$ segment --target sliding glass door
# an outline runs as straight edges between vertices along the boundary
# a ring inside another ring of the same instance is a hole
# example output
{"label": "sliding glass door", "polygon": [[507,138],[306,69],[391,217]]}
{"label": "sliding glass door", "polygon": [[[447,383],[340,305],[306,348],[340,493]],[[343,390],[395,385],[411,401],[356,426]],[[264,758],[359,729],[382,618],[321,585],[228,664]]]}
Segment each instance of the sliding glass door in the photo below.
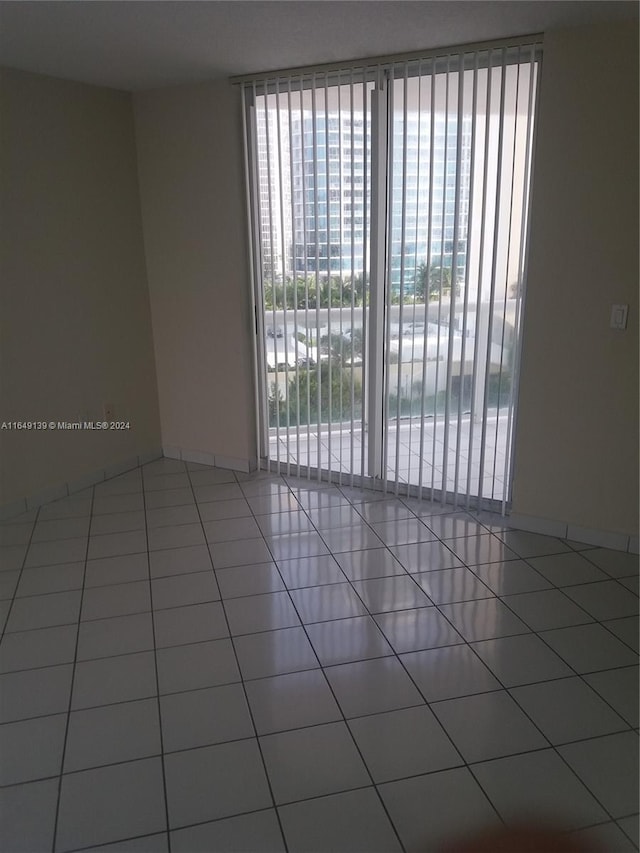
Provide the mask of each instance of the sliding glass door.
{"label": "sliding glass door", "polygon": [[262,454],[268,465],[286,472],[353,483],[362,481],[390,490],[477,505],[485,499],[508,501],[525,265],[527,214],[539,45],[530,42],[379,64],[373,67],[254,80],[245,87],[256,291]]}
{"label": "sliding glass door", "polygon": [[363,453],[366,445],[365,422],[366,340],[370,288],[369,283],[371,143],[370,105],[372,84],[355,78],[334,86],[319,76],[310,81],[291,79],[286,87],[267,87],[267,91],[252,90],[252,124],[254,148],[255,236],[259,301],[261,405],[263,423],[268,432],[262,455],[281,469],[320,476],[320,472],[343,479],[366,472]]}

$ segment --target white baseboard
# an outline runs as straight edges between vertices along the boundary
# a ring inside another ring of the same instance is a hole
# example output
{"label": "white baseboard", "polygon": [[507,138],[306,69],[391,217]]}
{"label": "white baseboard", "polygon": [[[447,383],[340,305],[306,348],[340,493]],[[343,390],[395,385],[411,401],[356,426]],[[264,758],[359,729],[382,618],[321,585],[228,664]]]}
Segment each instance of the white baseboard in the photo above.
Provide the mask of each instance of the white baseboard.
{"label": "white baseboard", "polygon": [[37,508],[49,502],[77,494],[96,484],[126,472],[155,459],[163,457],[162,450],[156,447],[138,456],[133,456],[102,469],[98,469],[72,481],[48,487],[34,494],[13,502],[0,506],[0,520],[6,520],[18,516],[31,509]]}
{"label": "white baseboard", "polygon": [[212,466],[219,468],[247,473],[257,470],[257,459],[248,459],[235,457],[231,457],[214,453],[171,446],[163,446],[163,455],[168,458],[177,459],[188,462]]}
{"label": "white baseboard", "polygon": [[583,527],[566,522],[519,514],[515,514],[504,516],[484,512],[479,514],[480,520],[489,523],[499,523],[511,528],[555,537],[604,548],[627,552],[638,553],[638,536]]}
{"label": "white baseboard", "polygon": [[600,547],[608,548],[614,550],[629,551],[630,537],[631,536],[619,533],[592,529],[570,524],[568,525],[567,538],[571,540]]}
{"label": "white baseboard", "polygon": [[507,517],[510,527],[564,539],[568,538],[567,533],[568,525],[564,522],[543,518],[528,516],[514,513]]}

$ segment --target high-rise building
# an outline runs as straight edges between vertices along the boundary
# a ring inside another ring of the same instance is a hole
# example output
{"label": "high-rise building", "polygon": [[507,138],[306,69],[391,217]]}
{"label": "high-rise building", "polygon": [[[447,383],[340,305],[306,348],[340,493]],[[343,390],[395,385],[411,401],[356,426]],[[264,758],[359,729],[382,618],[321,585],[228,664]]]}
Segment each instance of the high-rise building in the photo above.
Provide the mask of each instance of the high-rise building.
{"label": "high-rise building", "polygon": [[[260,202],[263,243],[263,267],[268,278],[293,277],[308,275],[351,277],[361,275],[366,267],[369,238],[371,191],[370,119],[360,110],[317,112],[302,110],[294,114],[272,108],[257,112]],[[393,153],[390,180],[390,277],[392,288],[411,294],[420,265],[451,268],[456,248],[456,278],[464,276],[468,228],[471,149],[471,116],[464,116],[459,129],[457,115],[437,113],[432,117],[412,111],[404,112],[393,113]]]}
{"label": "high-rise building", "polygon": [[289,171],[290,161],[290,151],[287,113],[275,109],[256,111],[259,208],[260,212],[260,237],[263,274],[267,282],[282,280],[282,276],[290,274],[291,228],[291,183]]}

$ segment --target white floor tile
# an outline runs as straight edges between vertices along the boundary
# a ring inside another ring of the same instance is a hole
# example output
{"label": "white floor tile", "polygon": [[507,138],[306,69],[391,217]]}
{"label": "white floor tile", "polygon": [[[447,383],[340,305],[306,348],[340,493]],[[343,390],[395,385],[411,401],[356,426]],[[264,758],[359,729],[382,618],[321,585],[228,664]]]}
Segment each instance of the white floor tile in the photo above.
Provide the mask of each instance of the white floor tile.
{"label": "white floor tile", "polygon": [[56,851],[66,851],[90,845],[105,843],[166,829],[166,820],[161,762],[159,758],[151,758],[65,775],[62,782],[57,832]]}
{"label": "white floor tile", "polygon": [[[91,507],[92,515],[109,515],[115,513],[126,513],[143,511],[145,507],[145,501],[141,492],[129,494],[107,495],[96,495],[93,502],[93,507],[87,502],[87,515]],[[150,504],[148,498],[146,502],[147,508]]]}
{"label": "white floor tile", "polygon": [[472,566],[489,563],[506,561],[516,559],[520,556],[510,549],[494,535],[489,533],[481,534],[448,540],[447,545],[465,565]]}
{"label": "white floor tile", "polygon": [[369,853],[400,853],[401,848],[392,826],[372,787],[312,799],[279,807],[279,812],[289,849],[302,853],[316,853],[320,850],[330,850],[336,853],[352,853],[357,850]]}
{"label": "white floor tile", "polygon": [[291,590],[290,595],[303,623],[307,624],[362,615],[366,615],[366,608],[349,583],[345,583],[334,584]]}
{"label": "white floor tile", "polygon": [[384,803],[406,850],[416,853],[427,850],[436,850],[446,844],[471,834],[475,831],[499,824],[496,814],[485,794],[467,768],[456,768],[384,784],[378,787]]}
{"label": "white floor tile", "polygon": [[496,691],[434,703],[431,707],[467,763],[470,763],[547,747],[549,743],[505,691]]}
{"label": "white floor tile", "polygon": [[137,554],[130,554],[87,561],[85,573],[85,589],[135,581],[147,580],[149,576],[149,558],[147,552]]}
{"label": "white floor tile", "polygon": [[510,687],[571,676],[573,673],[569,666],[537,636],[532,633],[523,635],[500,638],[472,643],[472,648],[496,676],[506,687]]}
{"label": "white floor tile", "polygon": [[336,559],[347,578],[353,581],[405,574],[405,568],[387,548],[377,548],[341,553],[336,555]]}
{"label": "white floor tile", "polygon": [[225,608],[230,630],[233,636],[296,626],[301,623],[287,592],[278,592],[269,594],[243,597],[244,598],[228,599],[225,603]]}
{"label": "white floor tile", "polygon": [[566,594],[589,614],[600,621],[638,615],[640,603],[637,596],[617,582],[612,580],[599,583],[591,583],[571,587],[565,590]]}
{"label": "white floor tile", "polygon": [[459,753],[445,733],[431,710],[426,705],[352,719],[347,722],[375,782],[380,783],[440,770],[461,765],[463,761]]}
{"label": "white floor tile", "polygon": [[442,570],[413,574],[416,581],[435,604],[445,604],[494,597],[493,592],[470,570],[464,567]]}
{"label": "white floor tile", "polygon": [[587,787],[614,818],[624,817],[635,812],[638,806],[638,732],[624,732],[561,747],[558,751],[568,763]]}
{"label": "white floor tile", "polygon": [[375,620],[389,641],[394,650],[399,654],[405,652],[414,651],[464,643],[463,639],[450,623],[437,609],[432,607],[383,613],[375,615]]}
{"label": "white floor tile", "polygon": [[254,738],[173,753],[165,757],[165,767],[169,821],[171,829],[271,807],[272,802],[258,746]]}
{"label": "white floor tile", "polygon": [[160,648],[218,639],[227,637],[229,633],[222,605],[218,602],[211,602],[155,611],[154,616],[154,624],[156,647]]}
{"label": "white floor tile", "polygon": [[607,814],[592,795],[554,751],[552,749],[480,763],[473,766],[472,771],[500,815],[508,825],[527,824],[540,825],[545,823],[566,830],[587,826],[607,820]]}
{"label": "white floor tile", "polygon": [[234,566],[248,565],[256,563],[270,562],[275,555],[271,552],[262,538],[256,538],[237,541],[210,544],[210,552],[214,568],[219,569]]}
{"label": "white floor tile", "polygon": [[202,545],[158,551],[149,555],[149,561],[151,577],[155,578],[187,573],[192,573],[211,570],[213,566],[209,552],[206,546]]}
{"label": "white floor tile", "polygon": [[84,517],[54,520],[42,520],[37,522],[33,530],[31,541],[34,543],[40,543],[73,538],[83,538],[88,536],[89,532],[89,516]]}
{"label": "white floor tile", "polygon": [[69,727],[66,744],[64,769],[65,773],[161,754],[160,729],[157,700],[153,698],[72,712],[69,717]]}
{"label": "white floor tile", "polygon": [[81,621],[86,621],[113,617],[145,612],[151,609],[151,602],[149,582],[145,580],[128,583],[109,585],[85,590],[82,599]]}
{"label": "white floor tile", "polygon": [[405,519],[397,519],[390,521],[371,523],[372,528],[386,546],[432,541],[436,539],[435,534],[430,530],[417,518],[407,518]]}
{"label": "white floor tile", "polygon": [[87,558],[91,560],[106,557],[138,553],[147,551],[147,537],[145,531],[128,531],[130,532],[107,534],[90,537]]}
{"label": "white floor tile", "polygon": [[156,551],[165,549],[191,546],[204,544],[206,540],[201,524],[199,522],[195,524],[184,524],[152,528],[148,532],[148,546],[150,551]]}
{"label": "white floor tile", "polygon": [[479,600],[440,605],[439,609],[468,642],[526,633],[528,629],[524,622],[520,619],[501,601],[495,598],[478,599]]}
{"label": "white floor tile", "polygon": [[339,566],[334,556],[326,554],[308,557],[283,560],[278,560],[277,565],[279,573],[288,589],[294,589],[345,582],[347,578]]}
{"label": "white floor tile", "polygon": [[[532,558],[527,561],[531,566],[545,578],[558,587],[567,587],[575,584],[590,583],[595,581],[606,580],[608,576],[600,569],[588,560],[581,553],[572,552]],[[528,590],[517,590],[523,592]]]}
{"label": "white floor tile", "polygon": [[640,619],[636,616],[604,621],[603,624],[609,631],[621,640],[629,647],[634,650],[636,654],[640,653]]}
{"label": "white floor tile", "polygon": [[519,530],[507,530],[497,534],[499,539],[503,542],[521,558],[532,558],[550,554],[558,554],[569,551],[570,547],[561,540],[557,538]]}
{"label": "white floor tile", "polygon": [[291,559],[299,559],[319,555],[328,554],[329,551],[320,535],[316,532],[291,533],[267,537],[266,542],[271,553],[276,561]]}
{"label": "white floor tile", "polygon": [[261,563],[248,566],[238,566],[217,570],[215,574],[222,597],[226,599],[282,591],[286,589],[279,572],[274,563]]}
{"label": "white floor tile", "polygon": [[160,704],[164,753],[249,738],[255,735],[243,688],[240,684],[230,684],[161,696]]}
{"label": "white floor tile", "polygon": [[303,629],[298,626],[271,631],[234,637],[234,645],[244,680],[260,678],[315,668],[319,666],[316,656]]}
{"label": "white floor tile", "polygon": [[508,595],[503,598],[504,603],[520,617],[532,630],[541,631],[578,625],[592,622],[593,618],[564,594],[564,591],[553,589],[537,592],[525,593],[517,595]]}
{"label": "white floor tile", "polygon": [[589,849],[594,848],[598,850],[616,851],[616,853],[633,853],[637,851],[638,845],[632,843],[624,832],[617,823],[610,821],[587,829],[575,830],[568,835],[571,840],[583,846],[589,845]]}
{"label": "white floor tile", "polygon": [[240,498],[224,501],[218,501],[199,504],[198,511],[202,522],[215,521],[252,516],[252,512],[248,504],[244,498]]}
{"label": "white floor tile", "polygon": [[154,610],[158,610],[194,604],[216,601],[220,601],[220,592],[213,571],[200,572],[153,579],[151,583],[151,598]]}
{"label": "white floor tile", "polygon": [[122,841],[90,848],[82,848],[82,853],[88,853],[88,851],[104,853],[168,853],[169,849],[168,844],[168,834],[165,832],[150,834]]}
{"label": "white floor tile", "polygon": [[623,830],[625,834],[632,842],[635,846],[636,850],[640,845],[640,816],[636,814],[617,821],[617,825]]}
{"label": "white floor tile", "polygon": [[261,531],[254,519],[249,517],[241,517],[221,520],[213,520],[204,522],[204,530],[208,542],[212,543],[229,542],[257,538],[261,536]]}
{"label": "white floor tile", "polygon": [[595,623],[587,625],[544,631],[540,636],[564,660],[578,673],[586,673],[621,666],[631,665],[637,662],[637,655],[601,625]]}
{"label": "white floor tile", "polygon": [[320,622],[307,625],[306,631],[322,666],[328,666],[385,656],[393,654],[393,650],[370,615]]}
{"label": "white floor tile", "polygon": [[[31,544],[27,553],[24,565],[27,568],[57,564],[84,561],[87,555],[87,537],[71,538]],[[126,553],[125,550],[117,553]],[[103,556],[101,553],[96,556]]]}
{"label": "white floor tile", "polygon": [[457,645],[414,652],[400,655],[400,659],[428,702],[436,701],[500,689],[501,685],[477,656],[465,645]]}
{"label": "white floor tile", "polygon": [[83,585],[84,569],[84,562],[64,564],[31,569],[23,569],[16,591],[16,597],[20,597],[37,595],[81,589]]}
{"label": "white floor tile", "polygon": [[445,545],[439,542],[430,542],[395,546],[390,547],[391,552],[408,572],[420,572],[457,567],[462,565],[461,560]]}
{"label": "white floor tile", "polygon": [[274,809],[269,809],[171,831],[171,848],[174,853],[194,853],[194,851],[260,851],[260,853],[286,853],[277,817]]}
{"label": "white floor tile", "polygon": [[639,701],[640,691],[638,666],[631,666],[598,672],[585,676],[585,681],[630,725],[636,728],[639,726]]}
{"label": "white floor tile", "polygon": [[41,629],[5,634],[0,643],[0,672],[8,672],[39,667],[47,667],[67,663],[74,663],[77,629],[77,625],[68,625]]}
{"label": "white floor tile", "polygon": [[585,557],[612,577],[624,577],[637,575],[640,561],[638,555],[619,551],[602,548],[589,549],[584,555]]}
{"label": "white floor tile", "polygon": [[393,657],[382,657],[327,668],[326,675],[344,714],[348,718],[424,704],[423,698],[397,659]]}
{"label": "white floor tile", "polygon": [[370,778],[344,722],[337,722],[260,737],[261,747],[275,799],[277,805],[362,787],[370,784]]}
{"label": "white floor tile", "polygon": [[47,716],[0,725],[0,752],[2,759],[0,766],[0,785],[13,785],[30,781],[59,775],[62,768],[62,758],[66,726],[66,713]]}
{"label": "white floor tile", "polygon": [[77,657],[78,661],[90,660],[143,651],[154,650],[154,638],[151,612],[137,614],[97,620],[81,623],[78,635],[78,648]]}
{"label": "white floor tile", "polygon": [[176,507],[186,505],[195,505],[194,491],[190,488],[177,488],[160,491],[154,491],[146,492],[144,498],[144,507],[148,510],[171,507]]}
{"label": "white floor tile", "polygon": [[258,735],[262,735],[342,720],[342,716],[323,673],[320,669],[311,669],[306,671],[280,675],[251,681],[245,684],[247,696]]}
{"label": "white floor tile", "polygon": [[117,512],[112,514],[94,515],[91,522],[91,536],[121,532],[125,532],[145,529],[145,514],[142,510],[134,512]]}
{"label": "white floor tile", "polygon": [[513,688],[510,693],[536,724],[552,744],[561,744],[625,730],[629,726],[594,690],[580,678],[573,677],[544,683]]}
{"label": "white floor tile", "polygon": [[142,652],[122,656],[78,663],[75,670],[71,709],[75,710],[151,697],[157,695],[157,684],[153,652]]}
{"label": "white floor tile", "polygon": [[15,599],[8,618],[6,628],[8,632],[42,628],[75,623],[79,620],[81,594],[81,590],[75,590],[44,595],[36,595],[20,599]]}
{"label": "white floor tile", "polygon": [[0,833],[3,849],[23,853],[31,853],[36,850],[52,850],[59,786],[58,778],[7,787],[0,789],[0,811],[3,817]]}
{"label": "white floor tile", "polygon": [[165,694],[226,684],[241,681],[232,643],[228,638],[177,646],[157,650],[156,657],[159,690],[160,694]]}

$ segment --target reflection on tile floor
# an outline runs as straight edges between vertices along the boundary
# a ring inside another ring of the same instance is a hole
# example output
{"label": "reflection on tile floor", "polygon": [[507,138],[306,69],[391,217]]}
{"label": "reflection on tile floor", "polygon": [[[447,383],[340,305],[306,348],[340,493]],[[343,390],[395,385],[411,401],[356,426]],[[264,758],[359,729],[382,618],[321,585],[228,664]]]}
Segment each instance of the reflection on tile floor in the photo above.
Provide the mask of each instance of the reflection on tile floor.
{"label": "reflection on tile floor", "polygon": [[3,851],[38,853],[95,849],[126,851],[291,851],[437,851],[442,843],[480,827],[546,819],[610,852],[638,849],[638,558],[548,537],[489,528],[467,513],[375,493],[265,474],[244,475],[164,458],[0,525],[0,613],[4,626],[0,652],[0,808]]}

